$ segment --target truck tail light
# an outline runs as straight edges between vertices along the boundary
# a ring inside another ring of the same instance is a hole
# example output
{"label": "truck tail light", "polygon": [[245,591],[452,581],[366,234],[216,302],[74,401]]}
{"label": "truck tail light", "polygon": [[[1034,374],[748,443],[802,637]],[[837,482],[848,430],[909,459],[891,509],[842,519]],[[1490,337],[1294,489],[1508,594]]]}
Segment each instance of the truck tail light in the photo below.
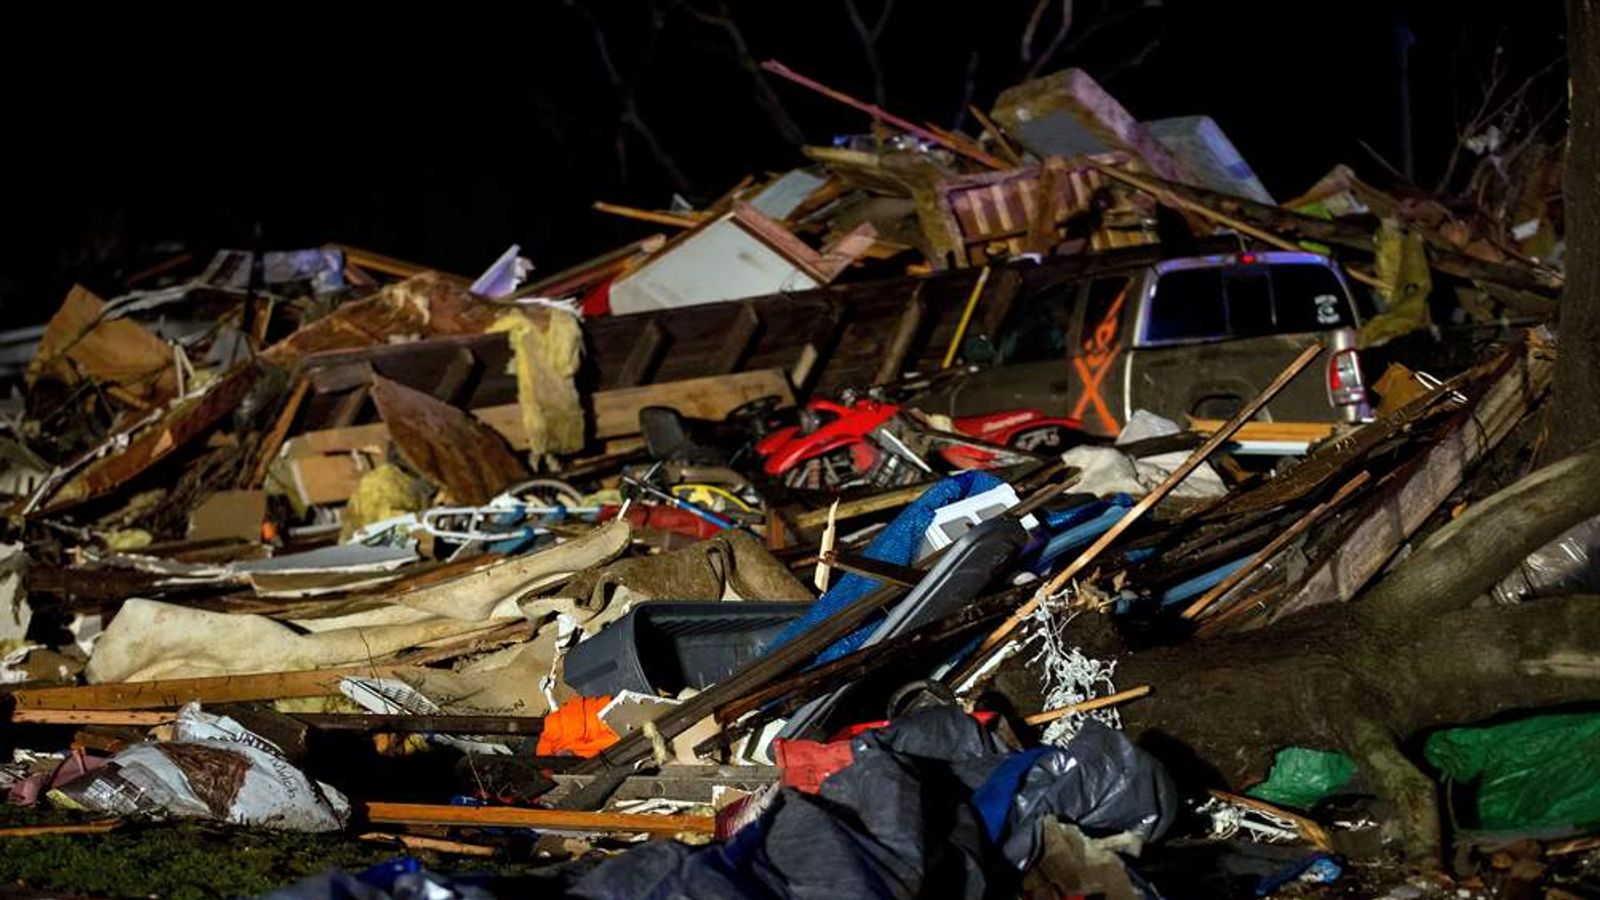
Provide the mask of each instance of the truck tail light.
{"label": "truck tail light", "polygon": [[1352,406],[1364,404],[1368,399],[1358,355],[1356,349],[1343,349],[1333,353],[1329,360],[1327,374],[1327,385],[1330,403],[1335,406]]}

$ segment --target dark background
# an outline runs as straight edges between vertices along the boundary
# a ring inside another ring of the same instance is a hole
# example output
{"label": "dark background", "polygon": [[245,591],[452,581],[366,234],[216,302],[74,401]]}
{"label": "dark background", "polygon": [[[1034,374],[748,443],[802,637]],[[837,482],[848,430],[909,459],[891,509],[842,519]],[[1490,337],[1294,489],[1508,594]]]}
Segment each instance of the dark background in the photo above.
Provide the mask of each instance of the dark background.
{"label": "dark background", "polygon": [[[712,200],[745,175],[802,164],[746,64],[767,57],[869,101],[875,92],[870,66],[843,2],[638,2],[540,3],[495,10],[397,7],[235,10],[225,24],[204,10],[131,11],[79,13],[5,29],[4,231],[0,238],[0,328],[43,321],[74,278],[114,295],[121,279],[178,248],[250,247],[259,224],[268,250],[339,241],[473,275],[514,241],[547,273],[655,229],[589,211],[596,198],[662,209],[676,190],[694,203]],[[1497,45],[1510,72],[1520,78],[1555,63],[1543,93],[1564,91],[1564,16],[1560,0],[1509,3],[1171,0],[1075,0],[1073,28],[1045,72],[1076,64],[1098,77],[1140,119],[1203,113],[1216,119],[1276,196],[1289,198],[1341,161],[1378,183],[1394,182],[1377,155],[1402,168],[1399,45],[1409,34],[1415,176],[1426,187],[1437,181]],[[978,131],[962,110],[964,96],[984,108],[1026,73],[1018,43],[1034,0],[951,3],[898,0],[877,44],[888,108],[908,118]],[[775,78],[767,82],[798,135],[815,144],[868,128],[866,117]],[[1055,32],[1061,3],[1051,2],[1034,44],[1041,50]],[[740,54],[722,20],[735,22],[749,54]],[[882,0],[857,0],[865,20],[876,18]]]}

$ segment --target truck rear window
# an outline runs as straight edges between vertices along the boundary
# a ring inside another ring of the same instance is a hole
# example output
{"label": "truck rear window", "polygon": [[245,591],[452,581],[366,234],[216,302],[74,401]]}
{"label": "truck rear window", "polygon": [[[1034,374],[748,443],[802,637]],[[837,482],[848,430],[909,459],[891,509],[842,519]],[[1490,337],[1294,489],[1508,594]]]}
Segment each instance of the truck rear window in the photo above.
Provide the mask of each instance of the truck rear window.
{"label": "truck rear window", "polygon": [[1356,325],[1343,284],[1329,267],[1306,263],[1277,263],[1268,265],[1175,269],[1162,274],[1147,308],[1143,341],[1153,343],[1323,331]]}

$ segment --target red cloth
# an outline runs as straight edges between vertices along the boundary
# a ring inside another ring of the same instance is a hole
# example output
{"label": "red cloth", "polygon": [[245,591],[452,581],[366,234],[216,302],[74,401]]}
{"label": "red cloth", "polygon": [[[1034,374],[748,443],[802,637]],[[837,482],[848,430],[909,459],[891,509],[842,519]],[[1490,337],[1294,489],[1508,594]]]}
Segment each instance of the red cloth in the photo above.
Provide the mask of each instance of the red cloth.
{"label": "red cloth", "polygon": [[543,728],[538,741],[536,751],[539,756],[571,755],[587,758],[596,755],[617,742],[620,737],[598,717],[598,713],[612,700],[610,696],[598,697],[576,697],[563,704],[544,718]]}

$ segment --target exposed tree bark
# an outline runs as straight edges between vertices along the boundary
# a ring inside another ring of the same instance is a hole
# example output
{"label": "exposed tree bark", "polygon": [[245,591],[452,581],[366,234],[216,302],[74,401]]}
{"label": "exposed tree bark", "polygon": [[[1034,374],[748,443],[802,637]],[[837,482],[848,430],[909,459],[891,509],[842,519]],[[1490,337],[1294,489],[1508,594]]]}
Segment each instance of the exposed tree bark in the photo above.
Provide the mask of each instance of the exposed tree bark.
{"label": "exposed tree bark", "polygon": [[[1435,784],[1403,752],[1404,742],[1428,728],[1477,722],[1503,713],[1600,698],[1600,597],[1576,597],[1504,607],[1466,607],[1521,558],[1576,522],[1600,512],[1600,445],[1533,474],[1495,495],[1429,540],[1363,599],[1350,604],[1318,607],[1261,630],[1118,655],[1117,682],[1154,685],[1154,694],[1121,708],[1127,732],[1179,771],[1238,789],[1265,778],[1277,749],[1295,744],[1344,751],[1362,764],[1375,789],[1396,804],[1408,850],[1419,859],[1439,859],[1442,843]],[[1099,656],[1113,644],[1103,620],[1094,618],[1079,637]],[[1028,696],[1027,673],[1013,668],[1001,676],[1013,696]]]}
{"label": "exposed tree bark", "polygon": [[1572,452],[1600,433],[1600,271],[1600,0],[1568,0],[1568,57],[1570,73],[1571,124],[1566,151],[1564,195],[1565,218],[1566,276],[1560,312],[1560,353],[1554,378],[1551,449],[1557,456]]}

